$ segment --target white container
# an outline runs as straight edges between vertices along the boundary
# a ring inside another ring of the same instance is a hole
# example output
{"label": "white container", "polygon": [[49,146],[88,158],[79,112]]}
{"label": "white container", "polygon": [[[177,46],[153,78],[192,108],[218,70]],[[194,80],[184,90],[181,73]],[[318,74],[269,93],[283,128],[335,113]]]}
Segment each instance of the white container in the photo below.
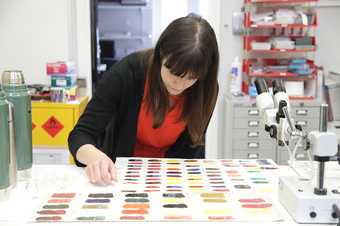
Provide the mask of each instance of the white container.
{"label": "white container", "polygon": [[304,82],[302,81],[285,81],[285,85],[286,91],[287,94],[293,96],[303,96],[304,94]]}
{"label": "white container", "polygon": [[259,42],[253,41],[252,43],[251,41],[251,46],[253,50],[270,50],[271,48],[271,43],[269,42]]}
{"label": "white container", "polygon": [[231,71],[230,76],[231,74],[230,87],[230,93],[236,96],[240,95],[242,92],[242,64],[239,59],[239,57],[235,57],[234,61],[232,63],[231,67]]}
{"label": "white container", "polygon": [[69,164],[70,155],[68,150],[67,149],[49,148],[34,148],[33,151],[33,160],[34,164]]}

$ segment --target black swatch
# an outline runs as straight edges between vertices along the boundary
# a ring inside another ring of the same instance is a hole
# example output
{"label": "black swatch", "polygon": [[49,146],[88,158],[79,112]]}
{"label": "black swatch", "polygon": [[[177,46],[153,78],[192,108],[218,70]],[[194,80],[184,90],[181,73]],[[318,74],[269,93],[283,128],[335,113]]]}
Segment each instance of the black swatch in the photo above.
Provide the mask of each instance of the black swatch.
{"label": "black swatch", "polygon": [[129,197],[138,197],[143,198],[148,197],[148,194],[146,193],[130,193],[132,194],[127,194],[124,196]]}
{"label": "black swatch", "polygon": [[185,196],[181,193],[165,193],[164,192],[163,197],[170,198],[184,198]]}
{"label": "black swatch", "polygon": [[249,189],[252,188],[248,185],[235,185],[234,187],[238,189]]}
{"label": "black swatch", "polygon": [[113,198],[113,194],[111,193],[92,193],[87,196],[90,198]]}
{"label": "black swatch", "polygon": [[166,204],[162,206],[164,207],[162,208],[188,208],[186,204]]}

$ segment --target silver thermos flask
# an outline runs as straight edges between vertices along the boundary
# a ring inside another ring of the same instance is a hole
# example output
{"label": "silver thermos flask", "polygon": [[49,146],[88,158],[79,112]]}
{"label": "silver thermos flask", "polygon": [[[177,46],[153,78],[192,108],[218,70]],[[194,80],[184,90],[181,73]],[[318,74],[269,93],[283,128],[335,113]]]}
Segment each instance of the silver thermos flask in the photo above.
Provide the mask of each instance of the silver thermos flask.
{"label": "silver thermos flask", "polygon": [[15,142],[16,144],[15,135],[14,115],[14,109],[13,104],[7,101],[5,102],[8,102],[9,110],[9,134],[10,154],[10,183],[11,187],[15,188],[17,181],[17,164],[16,153],[16,149]]}

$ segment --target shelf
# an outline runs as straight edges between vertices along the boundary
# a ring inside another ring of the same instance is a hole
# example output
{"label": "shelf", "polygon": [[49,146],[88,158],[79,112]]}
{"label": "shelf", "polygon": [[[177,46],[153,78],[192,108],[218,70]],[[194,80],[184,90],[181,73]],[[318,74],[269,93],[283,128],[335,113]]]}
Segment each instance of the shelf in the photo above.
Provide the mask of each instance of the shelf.
{"label": "shelf", "polygon": [[319,1],[320,0],[245,0],[245,3],[265,3],[278,4],[287,3],[291,4],[298,3],[315,3]]}
{"label": "shelf", "polygon": [[144,35],[138,35],[122,34],[107,34],[100,37],[100,40],[138,40],[151,39],[151,34],[143,36]]}
{"label": "shelf", "polygon": [[[244,61],[244,70],[243,68],[244,73],[248,75],[250,77],[258,77],[271,79],[272,78],[283,78],[287,80],[293,80],[297,81],[310,80],[315,79],[317,72],[316,67],[313,61],[311,60],[307,60],[307,64],[308,64],[311,70],[311,71],[310,75],[302,75],[287,71],[283,71],[281,72],[277,71],[259,72],[252,72],[251,69],[254,65],[258,63],[258,59],[247,59],[245,60]],[[262,59],[263,63],[264,62],[265,66],[287,66],[288,64],[287,65],[283,65],[278,59]]]}
{"label": "shelf", "polygon": [[313,96],[289,96],[289,99],[292,100],[313,100],[316,98]]}
{"label": "shelf", "polygon": [[279,49],[263,50],[251,50],[248,52],[260,53],[264,53],[262,54],[269,53],[296,53],[311,52],[315,52],[316,50],[316,48],[312,48],[308,49]]}
{"label": "shelf", "polygon": [[316,50],[316,44],[315,37],[311,37],[307,36],[304,37],[306,38],[310,38],[310,42],[311,44],[309,48],[299,49],[278,49],[274,48],[268,49],[253,49],[252,46],[252,42],[265,43],[269,43],[271,38],[283,37],[287,37],[291,39],[291,41],[295,41],[300,38],[305,38],[303,37],[305,36],[245,36],[244,39],[244,50],[248,52],[255,53],[264,53],[262,54],[269,53],[298,53],[311,52],[315,52]]}
{"label": "shelf", "polygon": [[248,74],[249,77],[257,77],[267,79],[274,79],[281,78],[286,80],[287,81],[302,81],[311,80],[315,79],[315,75],[304,76],[296,75],[298,74],[288,73],[265,73],[261,74],[259,73],[256,73],[252,74]]}
{"label": "shelf", "polygon": [[97,6],[98,9],[103,10],[112,10],[110,9],[117,10],[136,10],[151,9],[151,8],[148,4],[144,5],[122,5],[118,3],[110,3],[104,2],[106,3],[99,3]]}
{"label": "shelf", "polygon": [[245,28],[256,28],[260,29],[271,28],[309,28],[314,28],[318,26],[317,19],[317,14],[315,14],[313,19],[312,23],[307,25],[303,24],[263,24],[254,24],[251,20],[251,16],[249,12],[247,13],[245,13],[244,22],[244,23]]}
{"label": "shelf", "polygon": [[260,25],[252,24],[248,27],[251,28],[308,28],[315,27],[318,25],[311,25],[295,24],[280,24],[264,25]]}

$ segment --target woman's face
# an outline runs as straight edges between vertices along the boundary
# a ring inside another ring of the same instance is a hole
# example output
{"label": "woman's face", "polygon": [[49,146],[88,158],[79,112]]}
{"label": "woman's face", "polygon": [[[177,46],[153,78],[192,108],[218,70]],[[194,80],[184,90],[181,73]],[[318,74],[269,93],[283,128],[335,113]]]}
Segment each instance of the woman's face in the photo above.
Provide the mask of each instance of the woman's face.
{"label": "woman's face", "polygon": [[163,64],[162,63],[161,72],[161,76],[164,84],[167,89],[168,92],[172,95],[178,95],[180,94],[188,88],[192,86],[197,80],[196,78],[192,78],[189,74],[184,76],[184,77],[177,76],[171,73],[167,67]]}

